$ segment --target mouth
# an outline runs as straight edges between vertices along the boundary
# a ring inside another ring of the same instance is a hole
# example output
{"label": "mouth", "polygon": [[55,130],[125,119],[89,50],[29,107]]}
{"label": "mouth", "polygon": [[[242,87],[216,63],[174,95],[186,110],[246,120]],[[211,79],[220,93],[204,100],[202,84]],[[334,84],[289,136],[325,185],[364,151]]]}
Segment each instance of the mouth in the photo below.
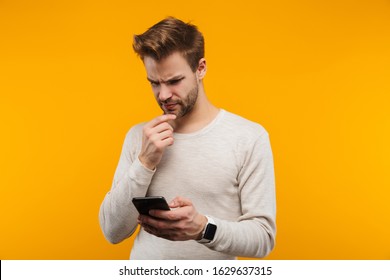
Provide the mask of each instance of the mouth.
{"label": "mouth", "polygon": [[170,111],[174,110],[177,105],[177,103],[165,103],[167,104],[163,104],[163,106],[166,110]]}

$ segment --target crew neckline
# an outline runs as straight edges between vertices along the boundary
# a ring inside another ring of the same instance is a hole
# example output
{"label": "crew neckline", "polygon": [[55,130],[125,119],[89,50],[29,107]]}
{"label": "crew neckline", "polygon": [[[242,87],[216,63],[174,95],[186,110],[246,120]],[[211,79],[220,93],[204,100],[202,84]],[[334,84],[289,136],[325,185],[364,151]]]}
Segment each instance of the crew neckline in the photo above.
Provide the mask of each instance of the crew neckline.
{"label": "crew neckline", "polygon": [[203,135],[213,128],[220,120],[224,116],[226,111],[224,109],[220,109],[218,113],[214,119],[208,124],[204,127],[197,131],[189,133],[178,133],[174,132],[174,138],[177,139],[186,139],[195,137]]}

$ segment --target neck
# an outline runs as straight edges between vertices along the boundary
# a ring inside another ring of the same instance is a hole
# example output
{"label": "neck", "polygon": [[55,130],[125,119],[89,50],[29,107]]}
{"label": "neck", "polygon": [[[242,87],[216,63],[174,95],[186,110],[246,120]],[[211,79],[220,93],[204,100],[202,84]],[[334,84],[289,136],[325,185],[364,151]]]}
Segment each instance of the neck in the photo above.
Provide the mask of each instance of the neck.
{"label": "neck", "polygon": [[210,100],[207,99],[202,86],[201,85],[199,92],[198,98],[194,107],[191,111],[184,116],[175,120],[173,124],[174,131],[178,133],[191,133],[200,130],[208,124],[215,118],[219,111],[220,110],[208,101]]}

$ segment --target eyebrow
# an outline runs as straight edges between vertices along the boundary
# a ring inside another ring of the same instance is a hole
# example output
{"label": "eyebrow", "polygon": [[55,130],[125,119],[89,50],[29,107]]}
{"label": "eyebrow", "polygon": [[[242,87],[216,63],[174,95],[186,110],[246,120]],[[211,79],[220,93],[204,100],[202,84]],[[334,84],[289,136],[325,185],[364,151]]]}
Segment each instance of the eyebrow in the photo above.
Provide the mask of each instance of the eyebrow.
{"label": "eyebrow", "polygon": [[[176,76],[175,76],[164,81],[165,80],[161,81],[162,84],[163,83],[168,83],[172,81],[180,80],[185,78],[185,76],[183,75],[178,75]],[[148,77],[147,76],[147,80],[150,82],[156,83],[160,83],[161,82],[159,81],[157,81],[152,79]]]}

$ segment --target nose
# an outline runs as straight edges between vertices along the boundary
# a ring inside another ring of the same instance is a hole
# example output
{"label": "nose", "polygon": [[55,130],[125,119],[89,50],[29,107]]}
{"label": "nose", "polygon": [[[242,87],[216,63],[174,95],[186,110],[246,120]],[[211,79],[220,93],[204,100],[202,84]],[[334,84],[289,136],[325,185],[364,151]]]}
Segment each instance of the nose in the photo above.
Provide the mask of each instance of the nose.
{"label": "nose", "polygon": [[167,100],[171,97],[172,97],[172,93],[169,87],[169,86],[166,85],[162,83],[161,82],[159,94],[159,99],[163,102]]}

